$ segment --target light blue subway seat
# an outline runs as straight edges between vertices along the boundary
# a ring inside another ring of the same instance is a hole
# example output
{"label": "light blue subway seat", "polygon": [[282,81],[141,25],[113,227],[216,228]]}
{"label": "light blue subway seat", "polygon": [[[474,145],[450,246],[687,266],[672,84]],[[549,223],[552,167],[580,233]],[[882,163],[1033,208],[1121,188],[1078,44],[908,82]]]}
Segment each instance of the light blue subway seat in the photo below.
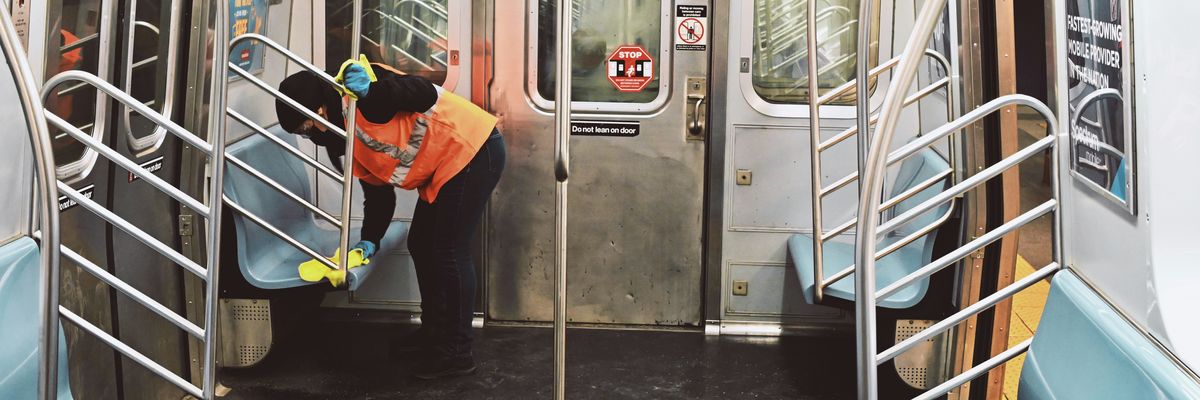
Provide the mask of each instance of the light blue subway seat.
{"label": "light blue subway seat", "polygon": [[1200,385],[1178,366],[1149,339],[1123,318],[1070,270],[1063,270],[1055,274],[1038,328],[1021,370],[1018,397],[1023,400],[1055,399],[1200,399]]}
{"label": "light blue subway seat", "polygon": [[[876,288],[882,289],[915,271],[931,261],[936,234],[936,230],[921,237],[876,262]],[[890,198],[908,191],[950,169],[946,160],[933,150],[924,149],[902,162]],[[803,296],[808,303],[815,304],[814,297],[816,280],[813,266],[814,242],[811,235],[797,234],[789,238],[788,247],[789,257],[801,282]],[[827,240],[823,247],[823,272],[826,280],[845,268],[854,264],[854,247],[852,243],[837,242]],[[920,230],[925,227],[935,223],[950,210],[951,205],[947,203],[925,213],[886,235],[876,248],[883,249]],[[879,301],[879,307],[898,309],[909,308],[919,303],[928,290],[929,278],[919,280],[890,296]],[[945,183],[935,184],[917,193],[893,207],[886,215],[899,215],[934,197],[946,189],[949,183],[948,178]],[[855,281],[853,274],[826,287],[824,294],[829,297],[854,301]]]}
{"label": "light blue subway seat", "polygon": [[[331,256],[338,244],[339,234],[337,227],[320,218],[298,203],[269,187],[264,183],[232,163],[227,163],[225,182],[225,194],[232,200],[303,244],[326,256]],[[240,270],[247,281],[260,289],[283,289],[312,284],[301,280],[297,272],[298,265],[312,259],[308,255],[274,235],[260,225],[234,211],[233,218],[237,235],[237,253]],[[298,196],[310,200],[314,199],[310,180],[313,174],[300,159],[257,133],[228,146],[228,152]],[[373,269],[388,262],[388,250],[395,248],[403,242],[408,232],[408,222],[393,221],[381,242],[379,250],[368,265],[351,269],[348,280],[350,289],[355,290],[366,280]],[[294,147],[297,143],[296,135],[285,132],[276,125],[267,131]],[[361,222],[352,222],[350,244],[358,242]],[[361,196],[357,196],[355,201],[361,204]]]}
{"label": "light blue subway seat", "polygon": [[[0,399],[33,399],[37,397],[39,352],[38,345],[41,312],[38,308],[39,276],[41,268],[39,247],[31,238],[24,237],[0,247]],[[59,333],[58,374],[58,386],[57,399],[64,400],[73,399],[69,383],[68,355],[65,337],[60,325]]]}

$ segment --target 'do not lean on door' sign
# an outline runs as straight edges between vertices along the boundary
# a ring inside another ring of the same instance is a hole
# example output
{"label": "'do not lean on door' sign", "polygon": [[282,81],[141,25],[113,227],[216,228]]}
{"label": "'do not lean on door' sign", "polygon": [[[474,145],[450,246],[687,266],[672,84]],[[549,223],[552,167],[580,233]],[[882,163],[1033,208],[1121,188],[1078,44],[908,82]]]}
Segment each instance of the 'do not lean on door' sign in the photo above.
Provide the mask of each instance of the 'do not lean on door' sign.
{"label": "'do not lean on door' sign", "polygon": [[611,84],[620,92],[639,92],[646,88],[654,76],[654,60],[641,46],[618,46],[608,58],[608,70],[607,77]]}

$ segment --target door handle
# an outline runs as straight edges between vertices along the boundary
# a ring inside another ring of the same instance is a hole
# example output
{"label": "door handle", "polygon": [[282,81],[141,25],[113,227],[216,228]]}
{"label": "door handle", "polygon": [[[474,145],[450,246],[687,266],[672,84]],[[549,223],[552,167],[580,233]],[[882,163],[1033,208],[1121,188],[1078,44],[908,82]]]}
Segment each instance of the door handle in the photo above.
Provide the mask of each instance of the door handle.
{"label": "door handle", "polygon": [[706,111],[707,86],[705,77],[688,77],[686,83],[685,128],[685,136],[688,141],[704,141],[706,128],[705,119]]}
{"label": "door handle", "polygon": [[705,96],[701,96],[695,99],[691,115],[691,119],[688,124],[689,133],[694,137],[701,137],[705,126],[703,118],[701,118],[701,108],[705,100]]}

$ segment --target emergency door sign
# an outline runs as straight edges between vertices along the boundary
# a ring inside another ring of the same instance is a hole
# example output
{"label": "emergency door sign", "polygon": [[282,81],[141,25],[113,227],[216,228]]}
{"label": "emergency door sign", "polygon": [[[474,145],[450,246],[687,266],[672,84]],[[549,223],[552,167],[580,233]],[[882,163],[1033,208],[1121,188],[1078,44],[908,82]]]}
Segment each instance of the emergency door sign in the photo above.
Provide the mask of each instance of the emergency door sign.
{"label": "emergency door sign", "polygon": [[616,89],[622,92],[640,92],[654,79],[654,62],[648,53],[641,46],[620,46],[608,58],[608,79]]}

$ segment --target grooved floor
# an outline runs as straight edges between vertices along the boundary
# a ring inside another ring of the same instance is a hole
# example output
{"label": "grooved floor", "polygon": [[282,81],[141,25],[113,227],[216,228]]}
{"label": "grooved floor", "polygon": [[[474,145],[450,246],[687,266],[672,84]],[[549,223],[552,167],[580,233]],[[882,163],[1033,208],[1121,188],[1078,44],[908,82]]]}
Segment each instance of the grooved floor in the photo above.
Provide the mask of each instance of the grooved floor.
{"label": "grooved floor", "polygon": [[[796,337],[773,338],[707,337],[697,332],[654,332],[619,330],[573,329],[568,332],[568,399],[850,399],[854,397],[854,345],[852,337],[826,338]],[[426,382],[407,376],[420,360],[392,360],[387,357],[386,338],[412,326],[351,322],[316,322],[292,331],[285,342],[276,343],[267,359],[252,369],[222,371],[220,382],[232,390],[225,399],[547,399],[552,397],[552,330],[545,328],[511,327],[489,327],[477,330],[475,353],[479,369],[473,376]]]}

